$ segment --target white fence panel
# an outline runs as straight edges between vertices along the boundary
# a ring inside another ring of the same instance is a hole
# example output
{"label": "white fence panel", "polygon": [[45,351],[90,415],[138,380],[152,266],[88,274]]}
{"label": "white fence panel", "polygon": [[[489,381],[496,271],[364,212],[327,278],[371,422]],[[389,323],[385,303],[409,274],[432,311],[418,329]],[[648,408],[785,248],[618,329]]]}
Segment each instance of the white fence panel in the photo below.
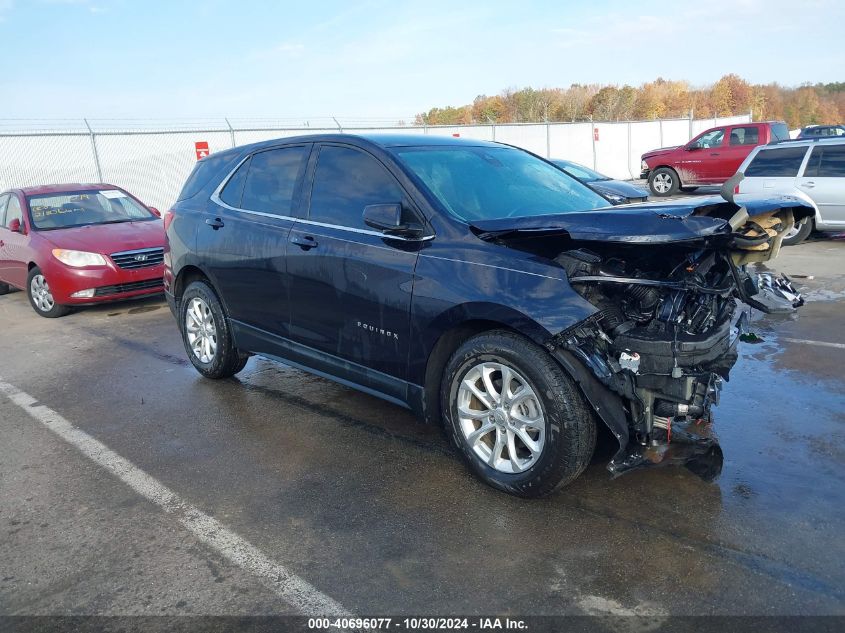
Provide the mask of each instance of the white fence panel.
{"label": "white fence panel", "polygon": [[547,130],[545,124],[514,124],[506,125],[496,126],[496,141],[517,146],[544,157],[548,157],[547,150]]}
{"label": "white fence panel", "polygon": [[97,180],[97,176],[91,139],[88,135],[58,136],[0,136],[0,191],[14,187],[21,187],[59,182],[93,182]]}
{"label": "white fence panel", "polygon": [[[425,131],[428,135],[437,136],[454,136],[476,140],[492,141],[496,140],[500,141],[500,138],[494,138],[494,126],[477,125],[475,126],[438,126],[428,127]],[[502,127],[498,126],[496,130],[501,131]]]}
{"label": "white fence panel", "polygon": [[[231,128],[228,120],[210,124],[206,121],[183,125],[176,129],[149,129],[133,127],[95,131],[94,138],[103,180],[126,188],[145,202],[164,210],[172,204],[196,161],[195,141],[206,141],[211,152],[256,142],[315,133],[337,133],[337,127],[276,127],[275,123],[238,122]],[[640,155],[647,150],[686,143],[694,135],[714,125],[714,119],[694,121],[681,119],[649,122],[471,125],[449,126],[343,127],[346,133],[378,134],[457,135],[463,138],[502,142],[524,148],[541,156],[566,159],[592,167],[612,177],[625,179],[639,176]],[[99,179],[91,135],[80,132],[80,125],[54,132],[10,131],[0,128],[0,189],[41,184],[94,181]],[[717,118],[718,125],[749,121],[749,116]],[[599,140],[593,141],[594,127],[599,131]]]}
{"label": "white fence panel", "polygon": [[311,134],[326,134],[337,133],[338,129],[306,128],[307,129],[261,130],[234,130],[235,142],[237,146],[278,139]]}
{"label": "white fence panel", "polygon": [[212,153],[231,147],[231,135],[227,132],[197,132],[193,131],[156,134],[102,134],[97,136],[97,146],[104,181],[121,186],[150,206],[156,207],[163,211],[173,204],[184,182],[196,163],[195,141],[206,141]]}
{"label": "white fence panel", "polygon": [[617,179],[628,179],[639,176],[638,171],[635,175],[629,168],[628,161],[629,152],[628,129],[628,123],[595,123],[594,127],[598,132],[598,138],[595,142],[596,158],[596,169],[602,173]]}
{"label": "white fence panel", "polygon": [[593,164],[592,131],[592,123],[574,123],[572,124],[554,124],[550,125],[551,158],[564,159],[585,165],[592,168]]}

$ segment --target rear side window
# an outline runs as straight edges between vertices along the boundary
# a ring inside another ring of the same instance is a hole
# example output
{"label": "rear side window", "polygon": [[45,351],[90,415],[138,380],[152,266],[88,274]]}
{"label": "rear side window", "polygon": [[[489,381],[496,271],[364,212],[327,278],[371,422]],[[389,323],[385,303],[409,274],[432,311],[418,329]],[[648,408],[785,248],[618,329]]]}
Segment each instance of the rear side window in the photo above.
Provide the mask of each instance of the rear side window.
{"label": "rear side window", "polygon": [[351,148],[332,146],[324,146],[320,152],[317,164],[311,196],[310,220],[348,227],[366,228],[362,218],[364,207],[371,204],[394,203],[401,203],[404,197],[403,191],[395,179],[380,162],[368,154]]}
{"label": "rear side window", "polygon": [[807,177],[845,177],[845,145],[834,145],[823,147],[815,147],[810,157],[804,176]]}
{"label": "rear side window", "polygon": [[238,155],[228,154],[218,156],[212,155],[198,162],[186,181],[176,201],[186,200],[193,197],[202,189],[206,186],[213,176],[229,164],[234,162]]}
{"label": "rear side window", "polygon": [[770,149],[759,151],[745,171],[745,177],[757,176],[762,177],[793,177],[797,176],[800,166],[807,151],[807,147],[789,147],[783,148]]}
{"label": "rear side window", "polygon": [[751,145],[755,146],[759,144],[759,134],[757,126],[748,126],[746,127],[736,127],[731,130],[729,142],[730,145]]}
{"label": "rear side window", "polygon": [[785,123],[773,123],[770,127],[773,140],[788,140],[790,139],[788,127]]}
{"label": "rear side window", "polygon": [[9,196],[7,195],[2,195],[0,198],[0,226],[6,226],[5,219],[5,209],[7,201]]}
{"label": "rear side window", "polygon": [[295,191],[303,170],[307,155],[307,146],[294,146],[260,152],[252,156],[244,184],[240,208],[285,216],[290,215]]}
{"label": "rear side window", "polygon": [[240,208],[244,185],[249,167],[251,158],[248,158],[236,171],[229,180],[223,189],[220,194],[220,199],[227,204],[236,208]]}

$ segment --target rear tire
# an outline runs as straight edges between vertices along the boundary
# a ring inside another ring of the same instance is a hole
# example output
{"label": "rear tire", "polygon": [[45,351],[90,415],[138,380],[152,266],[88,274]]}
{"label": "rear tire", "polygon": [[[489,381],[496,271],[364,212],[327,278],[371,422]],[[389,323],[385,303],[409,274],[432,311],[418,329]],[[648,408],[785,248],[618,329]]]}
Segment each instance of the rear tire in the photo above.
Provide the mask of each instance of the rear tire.
{"label": "rear tire", "polygon": [[197,371],[207,378],[216,379],[231,377],[241,371],[247,363],[249,356],[240,352],[234,345],[230,322],[217,295],[209,285],[202,281],[195,281],[187,287],[181,298],[179,312],[179,323],[184,345],[189,359]]}
{"label": "rear tire", "polygon": [[597,431],[595,420],[573,381],[545,350],[523,337],[509,331],[495,330],[470,338],[454,353],[445,367],[441,383],[441,405],[448,433],[472,472],[484,482],[498,489],[518,496],[533,498],[545,496],[570,483],[580,475],[589,463],[594,451]]}
{"label": "rear tire", "polygon": [[29,271],[26,288],[27,295],[30,303],[35,312],[41,316],[47,318],[58,318],[64,316],[70,312],[70,307],[56,303],[50,291],[49,285],[40,268],[36,266]]}
{"label": "rear tire", "polygon": [[797,227],[797,231],[789,237],[785,238],[782,242],[783,245],[790,246],[799,244],[808,238],[814,227],[814,222],[810,217]]}
{"label": "rear tire", "polygon": [[648,181],[649,189],[654,196],[663,197],[674,195],[679,191],[680,183],[679,177],[673,169],[666,167],[662,167],[653,171],[649,176]]}

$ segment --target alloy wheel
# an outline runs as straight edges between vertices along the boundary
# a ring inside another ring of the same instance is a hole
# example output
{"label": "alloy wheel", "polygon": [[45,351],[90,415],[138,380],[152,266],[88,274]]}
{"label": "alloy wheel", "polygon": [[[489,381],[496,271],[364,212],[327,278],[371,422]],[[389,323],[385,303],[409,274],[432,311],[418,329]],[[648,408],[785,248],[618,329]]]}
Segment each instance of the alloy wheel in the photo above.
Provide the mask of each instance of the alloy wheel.
{"label": "alloy wheel", "polygon": [[215,320],[210,308],[206,302],[199,298],[195,297],[188,304],[185,315],[185,324],[187,340],[193,353],[201,363],[211,363],[217,351],[217,330]]}
{"label": "alloy wheel", "polygon": [[653,188],[659,193],[666,193],[670,191],[673,185],[673,180],[670,174],[665,173],[661,173],[654,176],[653,181]]}
{"label": "alloy wheel", "polygon": [[513,368],[498,362],[482,362],[472,367],[463,377],[457,393],[457,414],[464,437],[475,454],[489,466],[502,473],[521,473],[533,466],[541,456],[545,442],[545,418],[539,398],[527,380]]}
{"label": "alloy wheel", "polygon": [[44,275],[38,274],[32,277],[30,285],[30,290],[33,301],[39,311],[44,312],[48,312],[54,307],[55,302]]}

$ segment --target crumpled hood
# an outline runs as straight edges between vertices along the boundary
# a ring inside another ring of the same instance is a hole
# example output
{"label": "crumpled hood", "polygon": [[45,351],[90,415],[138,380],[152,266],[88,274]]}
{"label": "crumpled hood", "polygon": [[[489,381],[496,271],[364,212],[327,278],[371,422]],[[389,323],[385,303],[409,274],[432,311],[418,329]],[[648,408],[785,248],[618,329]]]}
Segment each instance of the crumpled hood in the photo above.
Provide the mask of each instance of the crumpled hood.
{"label": "crumpled hood", "polygon": [[[724,243],[741,243],[737,248],[742,250],[769,251],[768,256],[755,258],[755,262],[772,258],[776,254],[784,235],[796,222],[813,215],[814,209],[803,200],[793,196],[758,197],[737,195],[733,203],[717,196],[690,200],[651,204],[641,204],[550,215],[498,219],[471,222],[471,230],[483,240],[505,240],[535,237],[563,237],[579,241],[610,242],[624,244],[659,244],[710,241]],[[752,247],[748,235],[758,242]]]}
{"label": "crumpled hood", "polygon": [[162,219],[140,221],[91,225],[50,230],[41,232],[42,236],[55,245],[62,248],[105,254],[147,248],[163,247],[165,239]]}
{"label": "crumpled hood", "polygon": [[641,155],[642,160],[646,160],[650,158],[659,156],[667,154],[675,151],[684,146],[674,146],[649,150]]}

